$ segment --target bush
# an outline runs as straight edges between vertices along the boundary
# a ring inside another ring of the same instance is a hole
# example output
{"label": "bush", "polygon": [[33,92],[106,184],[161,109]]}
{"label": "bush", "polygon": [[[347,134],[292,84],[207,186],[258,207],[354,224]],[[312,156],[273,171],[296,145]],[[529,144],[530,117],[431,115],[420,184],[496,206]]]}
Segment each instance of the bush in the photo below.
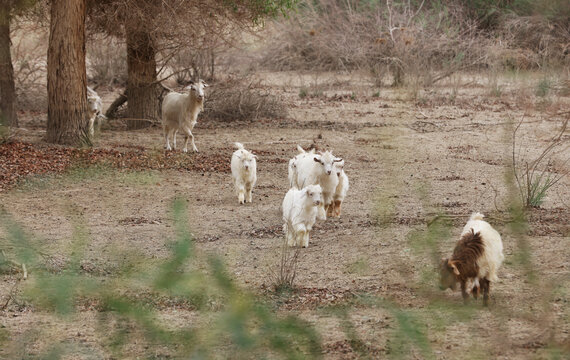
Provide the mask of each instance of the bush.
{"label": "bush", "polygon": [[502,17],[501,23],[496,30],[495,35],[502,39],[506,45],[505,53],[509,52],[514,55],[506,56],[512,62],[504,64],[510,68],[515,69],[524,69],[537,68],[546,65],[568,65],[567,47],[570,40],[570,31],[564,25],[551,23],[545,17],[537,16],[520,17],[512,14],[508,14]]}
{"label": "bush", "polygon": [[39,111],[47,111],[47,57],[48,29],[29,21],[21,21],[16,23],[11,37],[12,43],[12,55],[14,71],[14,77],[17,96],[17,108],[20,110]]}
{"label": "bush", "polygon": [[261,65],[276,70],[308,70],[343,71],[365,70],[371,73],[381,84],[386,74],[391,74],[393,84],[399,85],[408,81],[429,84],[447,76],[455,71],[484,64],[487,58],[483,46],[486,40],[475,36],[476,27],[474,22],[470,22],[458,7],[439,7],[435,3],[429,8],[408,7],[407,3],[395,3],[389,6],[382,2],[317,0],[303,3],[298,14],[284,23],[276,23],[277,39],[272,39]]}
{"label": "bush", "polygon": [[263,86],[258,82],[243,78],[236,78],[234,77],[213,86],[206,99],[204,113],[205,116],[226,121],[247,120],[256,120],[260,118],[283,118],[287,116],[286,106],[282,98],[270,93],[269,89]]}
{"label": "bush", "polygon": [[90,79],[93,83],[100,85],[113,86],[126,86],[127,82],[127,72],[126,45],[118,40],[113,38],[96,38],[90,39],[87,48],[87,72]]}
{"label": "bush", "polygon": [[[568,175],[568,171],[553,171],[557,155],[557,151],[564,144],[564,140],[563,136],[569,123],[569,119],[563,120],[561,128],[553,138],[551,138],[547,145],[535,159],[530,159],[521,155],[520,144],[517,148],[518,131],[523,123],[524,117],[516,126],[513,132],[512,139],[512,169],[521,201],[524,207],[528,208],[533,207],[538,207],[543,203],[548,191],[560,181]],[[567,163],[570,158],[566,158],[562,163]]]}
{"label": "bush", "polygon": [[[554,1],[541,1],[543,9],[525,0],[499,2],[483,0],[473,2],[460,0],[440,2],[400,2],[315,0],[301,2],[299,12],[288,20],[275,23],[271,41],[263,50],[264,55],[260,65],[273,70],[342,71],[366,70],[374,76],[378,85],[382,84],[388,74],[393,85],[410,84],[429,85],[457,71],[491,67],[498,64],[510,69],[530,69],[548,65],[563,65],[568,63],[567,45],[570,41],[570,32],[564,19],[570,19],[570,6]],[[556,21],[546,14],[546,7],[560,14]]]}

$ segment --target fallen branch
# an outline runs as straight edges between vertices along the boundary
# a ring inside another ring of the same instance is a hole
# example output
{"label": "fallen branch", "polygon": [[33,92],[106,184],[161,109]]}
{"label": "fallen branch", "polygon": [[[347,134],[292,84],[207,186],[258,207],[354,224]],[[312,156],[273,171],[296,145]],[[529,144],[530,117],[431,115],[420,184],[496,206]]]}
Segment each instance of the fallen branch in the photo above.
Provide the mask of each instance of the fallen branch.
{"label": "fallen branch", "polygon": [[118,98],[114,100],[107,110],[105,114],[105,116],[109,119],[115,118],[116,113],[120,106],[127,102],[128,98],[127,96],[127,92],[125,91],[124,93],[120,94]]}

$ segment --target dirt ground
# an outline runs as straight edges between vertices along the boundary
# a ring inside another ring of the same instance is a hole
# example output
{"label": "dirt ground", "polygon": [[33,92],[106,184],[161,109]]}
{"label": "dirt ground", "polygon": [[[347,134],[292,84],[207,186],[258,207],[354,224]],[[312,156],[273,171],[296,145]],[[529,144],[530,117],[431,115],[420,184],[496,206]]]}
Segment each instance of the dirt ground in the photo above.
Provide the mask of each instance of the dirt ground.
{"label": "dirt ground", "polygon": [[[270,269],[278,263],[283,236],[280,205],[287,188],[287,162],[296,152],[296,144],[328,149],[345,159],[350,188],[341,217],[318,223],[312,233],[309,247],[301,252],[296,283],[298,290],[279,303],[279,312],[309,320],[320,333],[325,359],[383,358],[396,353],[402,311],[415,319],[428,339],[430,351],[436,359],[473,358],[530,359],[568,356],[570,349],[570,241],[570,179],[567,175],[550,191],[541,207],[528,212],[529,230],[520,235],[509,226],[507,173],[511,155],[513,123],[525,119],[519,131],[522,156],[536,157],[560,126],[563,116],[552,115],[570,109],[570,97],[557,94],[545,100],[533,95],[534,75],[500,78],[501,95],[491,95],[487,78],[466,74],[428,90],[377,88],[359,76],[268,73],[257,75],[289,102],[289,118],[248,123],[226,123],[200,118],[194,132],[201,156],[226,156],[229,165],[233,141],[239,141],[258,155],[258,181],[251,204],[239,205],[227,171],[149,171],[138,173],[107,171],[94,176],[55,177],[0,193],[1,203],[51,258],[49,266],[62,267],[69,258],[69,244],[78,218],[86,225],[89,240],[81,262],[83,270],[96,278],[111,278],[126,260],[125,253],[159,261],[170,255],[168,242],[174,235],[170,205],[175,197],[187,200],[189,222],[200,254],[216,254],[223,258],[237,282],[259,296],[271,296]],[[464,306],[459,292],[437,290],[435,272],[436,260],[451,253],[463,225],[473,211],[481,211],[503,236],[505,262],[499,272],[500,281],[492,285],[490,307],[484,308],[480,301]],[[40,353],[46,338],[24,342],[25,335],[38,326],[50,329],[48,338],[78,344],[92,350],[82,358],[110,358],[99,342],[95,324],[96,310],[86,308],[68,322],[14,299],[0,314],[0,325],[10,333],[11,345],[0,350],[0,358],[16,353],[27,359]],[[163,143],[160,127],[137,131],[104,130],[94,144],[97,148],[141,146],[147,151],[162,152]],[[436,239],[435,252],[429,247],[427,223],[440,213],[447,214],[451,225],[448,235]],[[18,139],[41,144],[45,126],[40,117],[24,121]],[[363,346],[358,350],[348,338],[342,320],[327,308],[348,304],[348,315]],[[165,318],[191,321],[192,310],[164,307],[159,310]],[[17,276],[9,273],[0,277],[0,304],[7,300]],[[519,259],[527,243],[534,279]],[[416,345],[404,353],[404,358],[428,358]],[[549,170],[557,174],[568,173],[570,163],[554,163]],[[359,294],[369,294],[386,305],[375,305],[359,302]],[[568,158],[569,129],[563,136],[566,151],[558,158]],[[133,347],[132,358],[144,356],[144,347]],[[307,89],[308,96],[300,98],[300,89]],[[113,96],[105,97],[107,107]]]}

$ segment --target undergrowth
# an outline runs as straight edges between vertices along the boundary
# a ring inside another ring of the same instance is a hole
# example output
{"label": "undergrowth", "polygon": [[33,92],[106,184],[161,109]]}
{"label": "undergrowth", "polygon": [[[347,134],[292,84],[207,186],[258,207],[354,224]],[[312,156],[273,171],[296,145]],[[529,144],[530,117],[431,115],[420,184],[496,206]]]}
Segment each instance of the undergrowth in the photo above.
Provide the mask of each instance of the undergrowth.
{"label": "undergrowth", "polygon": [[[9,236],[0,245],[4,249],[9,249],[15,261],[27,264],[32,271],[34,280],[23,284],[23,296],[30,306],[60,318],[62,322],[71,321],[82,311],[77,305],[86,301],[95,304],[98,310],[96,331],[104,351],[119,359],[132,355],[133,347],[144,356],[158,353],[178,357],[218,357],[222,355],[243,358],[273,356],[290,359],[321,357],[320,341],[312,326],[294,316],[279,317],[252,294],[238,286],[229,275],[223,262],[215,256],[208,256],[206,272],[190,268],[197,255],[193,240],[186,223],[187,214],[182,201],[175,201],[172,210],[173,222],[176,229],[176,238],[172,240],[171,255],[158,266],[146,267],[138,266],[138,272],[124,272],[120,278],[113,281],[101,281],[81,271],[81,260],[90,241],[85,227],[80,220],[76,222],[70,244],[66,266],[61,272],[53,273],[42,270],[39,244],[31,241],[18,223],[3,210],[2,215],[2,228]],[[198,320],[174,329],[163,322],[159,312],[136,297],[124,296],[128,289],[151,292],[167,297],[186,299],[194,306]],[[78,355],[77,349],[67,346],[66,340],[52,342],[42,353],[35,353],[30,349],[24,351],[26,356],[50,357],[56,354],[55,358]],[[50,332],[48,328],[36,328],[39,333]],[[197,294],[206,301],[195,301]],[[219,303],[212,308],[213,301]],[[9,357],[18,355],[5,353]]]}

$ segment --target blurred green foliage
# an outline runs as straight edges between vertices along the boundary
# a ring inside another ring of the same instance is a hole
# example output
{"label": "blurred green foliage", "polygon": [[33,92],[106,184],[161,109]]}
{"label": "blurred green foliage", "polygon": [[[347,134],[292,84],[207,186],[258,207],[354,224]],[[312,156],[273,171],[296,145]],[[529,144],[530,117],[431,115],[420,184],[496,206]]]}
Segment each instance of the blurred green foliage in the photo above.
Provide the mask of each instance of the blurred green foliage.
{"label": "blurred green foliage", "polygon": [[[78,304],[87,299],[96,305],[98,316],[98,335],[103,339],[104,349],[117,358],[127,357],[135,343],[145,342],[144,351],[148,356],[166,348],[169,356],[188,358],[273,358],[300,359],[320,357],[321,350],[319,337],[311,325],[293,316],[278,315],[262,300],[237,286],[228,274],[222,261],[214,256],[209,257],[206,271],[192,269],[192,264],[196,259],[193,239],[186,223],[187,213],[183,201],[178,200],[173,204],[173,214],[177,237],[172,241],[171,256],[159,267],[138,267],[139,272],[127,272],[120,278],[101,281],[82,272],[80,262],[89,241],[84,225],[77,221],[69,249],[68,260],[63,271],[56,273],[43,270],[34,244],[15,221],[4,212],[1,223],[13,248],[17,254],[17,259],[34,269],[33,278],[26,282],[23,295],[32,306],[43,311],[61,316],[64,321],[73,321],[80,311]],[[149,305],[137,294],[145,290],[169,298],[178,297],[195,309],[198,321],[173,330],[161,317],[160,311]],[[39,358],[59,358],[76,355],[78,350],[65,343],[50,344],[46,353],[39,354]],[[0,332],[0,342],[10,343],[10,336],[3,328]]]}

